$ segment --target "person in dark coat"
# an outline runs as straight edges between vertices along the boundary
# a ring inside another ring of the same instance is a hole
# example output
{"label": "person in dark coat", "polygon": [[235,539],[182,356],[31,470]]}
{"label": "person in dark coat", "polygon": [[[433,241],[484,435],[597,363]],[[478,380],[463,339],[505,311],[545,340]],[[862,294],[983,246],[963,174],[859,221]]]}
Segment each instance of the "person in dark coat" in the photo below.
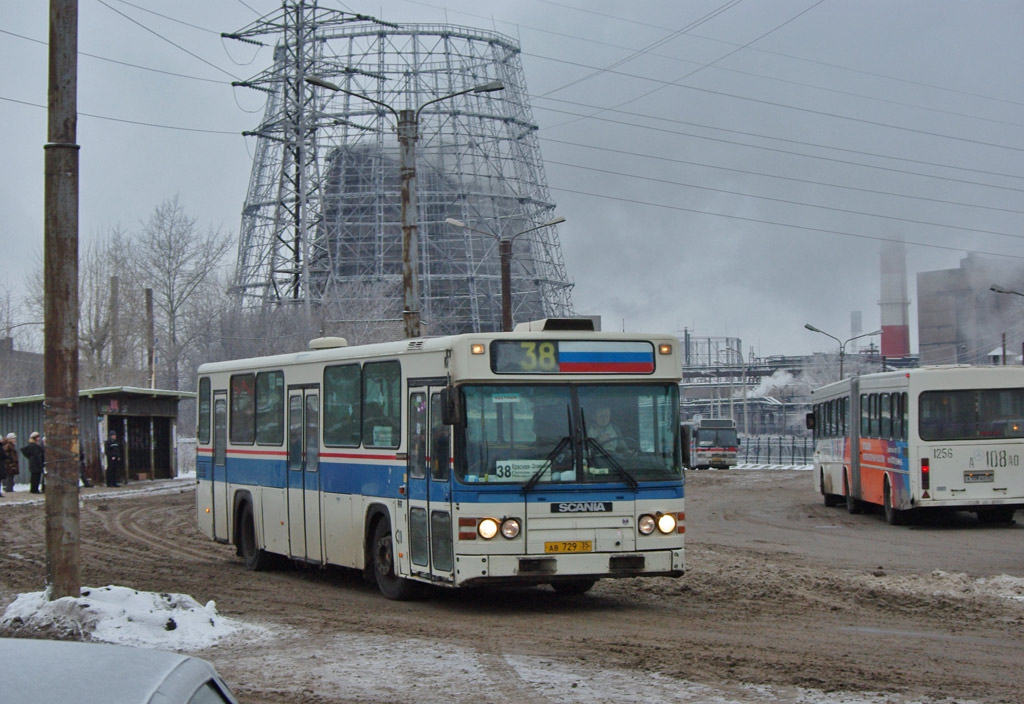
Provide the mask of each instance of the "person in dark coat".
{"label": "person in dark coat", "polygon": [[116,432],[110,431],[109,438],[104,444],[104,452],[107,460],[106,479],[106,486],[113,487],[119,486],[119,480],[121,476],[123,465],[123,449],[121,443],[118,441]]}
{"label": "person in dark coat", "polygon": [[39,494],[43,474],[45,458],[43,446],[39,442],[40,434],[34,430],[30,435],[28,444],[19,449],[28,461],[30,476],[30,493]]}
{"label": "person in dark coat", "polygon": [[16,433],[10,432],[5,436],[0,454],[0,460],[5,466],[5,477],[2,482],[3,491],[13,493],[14,489],[15,478],[19,472],[18,449],[16,443]]}

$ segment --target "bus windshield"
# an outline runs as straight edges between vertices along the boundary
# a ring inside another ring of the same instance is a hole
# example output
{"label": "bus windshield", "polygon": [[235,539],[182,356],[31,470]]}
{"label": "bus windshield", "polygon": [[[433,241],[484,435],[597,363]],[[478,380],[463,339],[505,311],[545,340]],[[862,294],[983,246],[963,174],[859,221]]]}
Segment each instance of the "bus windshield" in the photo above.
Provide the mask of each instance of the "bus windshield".
{"label": "bus windshield", "polygon": [[933,441],[985,439],[1009,437],[1018,438],[1024,437],[1024,388],[955,390],[945,391],[927,391],[920,394],[920,435],[922,440]]}
{"label": "bus windshield", "polygon": [[738,445],[738,439],[737,430],[730,428],[700,428],[696,434],[696,443],[698,447],[710,447],[714,448],[735,447]]}
{"label": "bus windshield", "polygon": [[465,420],[461,432],[462,452],[457,452],[456,473],[460,481],[515,484],[529,488],[538,483],[621,482],[629,483],[678,479],[681,473],[677,439],[678,423],[678,387],[674,384],[589,385],[519,384],[464,386]]}

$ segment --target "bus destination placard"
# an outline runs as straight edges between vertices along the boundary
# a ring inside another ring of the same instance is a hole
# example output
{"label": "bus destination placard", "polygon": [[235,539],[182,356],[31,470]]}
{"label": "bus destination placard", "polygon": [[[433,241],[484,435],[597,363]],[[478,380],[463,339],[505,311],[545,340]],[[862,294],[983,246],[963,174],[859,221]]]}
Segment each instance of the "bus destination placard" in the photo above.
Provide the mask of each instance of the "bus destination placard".
{"label": "bus destination placard", "polygon": [[514,374],[651,374],[655,371],[654,346],[649,342],[610,341],[518,340],[495,340],[490,344],[491,368],[495,373]]}

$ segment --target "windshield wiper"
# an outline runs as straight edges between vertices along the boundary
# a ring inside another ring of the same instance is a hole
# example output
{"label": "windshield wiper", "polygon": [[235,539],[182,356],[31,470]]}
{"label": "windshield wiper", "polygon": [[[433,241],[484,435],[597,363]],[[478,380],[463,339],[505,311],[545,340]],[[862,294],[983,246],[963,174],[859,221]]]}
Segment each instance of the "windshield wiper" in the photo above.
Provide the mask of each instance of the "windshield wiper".
{"label": "windshield wiper", "polygon": [[[544,473],[552,468],[552,462],[571,442],[572,427],[571,410],[567,403],[567,412],[569,423],[570,434],[562,438],[546,456],[544,461],[538,469],[522,487],[524,491],[530,491],[537,484]],[[571,454],[572,466],[576,464],[575,456]]]}
{"label": "windshield wiper", "polygon": [[553,459],[559,455],[571,441],[569,436],[564,436],[547,455],[543,463],[538,469],[523,486],[524,491],[530,491],[539,481],[545,472],[551,469]]}
{"label": "windshield wiper", "polygon": [[592,438],[586,438],[587,447],[591,448],[597,455],[605,459],[626,481],[634,490],[638,487],[638,482],[609,452],[600,442]]}

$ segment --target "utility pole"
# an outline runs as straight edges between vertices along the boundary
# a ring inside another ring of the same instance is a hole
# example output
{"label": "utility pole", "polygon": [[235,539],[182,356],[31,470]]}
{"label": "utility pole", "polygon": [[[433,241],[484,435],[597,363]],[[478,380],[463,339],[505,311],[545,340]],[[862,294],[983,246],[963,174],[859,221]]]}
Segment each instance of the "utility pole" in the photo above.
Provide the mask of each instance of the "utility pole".
{"label": "utility pole", "polygon": [[78,376],[78,236],[79,146],[76,142],[77,110],[77,37],[78,9],[77,0],[50,0],[48,119],[47,142],[44,146],[45,185],[44,246],[45,330],[44,334],[45,394],[44,434],[46,441],[48,488],[45,499],[46,525],[46,580],[50,600],[81,596],[80,563]]}
{"label": "utility pole", "polygon": [[153,290],[152,288],[144,288],[146,319],[147,372],[149,384],[150,388],[155,388],[156,365],[155,364],[155,344]]}

